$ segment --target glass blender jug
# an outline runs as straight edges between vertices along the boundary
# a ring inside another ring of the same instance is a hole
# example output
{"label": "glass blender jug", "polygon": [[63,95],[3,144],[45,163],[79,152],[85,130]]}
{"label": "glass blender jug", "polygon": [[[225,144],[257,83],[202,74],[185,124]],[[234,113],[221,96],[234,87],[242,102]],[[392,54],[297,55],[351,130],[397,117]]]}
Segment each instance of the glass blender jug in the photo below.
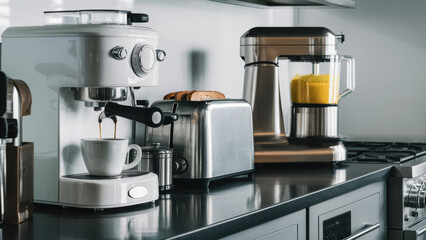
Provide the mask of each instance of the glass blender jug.
{"label": "glass blender jug", "polygon": [[[355,84],[354,79],[354,59],[348,56],[336,55],[326,55],[319,57],[291,57],[286,61],[289,66],[290,93],[292,105],[291,118],[291,130],[289,138],[290,141],[297,141],[301,139],[308,142],[323,141],[339,141],[338,124],[338,103],[340,99],[353,91]],[[341,79],[346,79],[346,89],[340,92],[340,85]],[[342,63],[346,63],[346,75],[342,74],[341,67]]]}

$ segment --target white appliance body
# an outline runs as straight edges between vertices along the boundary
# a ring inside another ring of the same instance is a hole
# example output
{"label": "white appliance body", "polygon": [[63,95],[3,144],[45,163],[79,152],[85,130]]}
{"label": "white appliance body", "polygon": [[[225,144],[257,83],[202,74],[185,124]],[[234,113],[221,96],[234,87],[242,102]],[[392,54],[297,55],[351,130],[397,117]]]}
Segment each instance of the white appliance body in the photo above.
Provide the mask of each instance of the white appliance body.
{"label": "white appliance body", "polygon": [[[11,78],[25,80],[32,92],[32,114],[24,119],[23,139],[30,142],[34,142],[35,149],[34,156],[34,200],[41,203],[65,205],[72,205],[69,200],[65,199],[63,192],[73,188],[63,188],[64,176],[76,174],[87,173],[81,153],[80,144],[80,138],[99,138],[99,128],[97,119],[100,112],[94,111],[93,107],[86,107],[84,102],[74,100],[75,88],[85,87],[96,88],[158,86],[158,62],[152,56],[148,56],[148,60],[140,59],[145,56],[139,52],[141,45],[147,46],[151,49],[157,49],[158,36],[151,28],[119,25],[49,25],[51,26],[13,27],[6,29],[2,36],[2,70]],[[132,133],[131,121],[124,119],[119,119],[117,126],[117,137],[131,139]],[[138,61],[152,64],[149,73],[135,74],[131,64],[138,64]],[[102,137],[113,137],[113,123],[105,120],[102,126]],[[127,55],[124,59],[118,60],[111,55],[111,50],[118,46],[122,47],[127,51]],[[124,194],[121,203],[116,202],[116,206],[127,205]],[[116,186],[112,181],[104,181],[107,187]],[[146,185],[148,191],[157,191],[158,199],[158,188],[147,187],[152,183]],[[96,208],[105,208],[115,206],[111,205],[90,206]],[[139,203],[150,201],[143,198],[138,198]],[[126,186],[133,187],[132,181],[126,181]],[[133,182],[140,182],[141,176],[135,178]],[[129,104],[129,98],[122,104]],[[79,181],[74,182],[78,185]]]}

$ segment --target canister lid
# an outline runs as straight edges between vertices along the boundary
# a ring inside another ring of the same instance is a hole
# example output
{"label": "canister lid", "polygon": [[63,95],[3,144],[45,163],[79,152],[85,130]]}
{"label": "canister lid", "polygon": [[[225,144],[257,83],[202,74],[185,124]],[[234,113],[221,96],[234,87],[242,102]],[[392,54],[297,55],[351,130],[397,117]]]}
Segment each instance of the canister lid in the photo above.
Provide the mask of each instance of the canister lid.
{"label": "canister lid", "polygon": [[156,157],[172,157],[173,150],[169,148],[164,148],[160,147],[160,143],[154,143],[150,146],[148,146],[142,147],[142,158],[150,158],[155,156]]}

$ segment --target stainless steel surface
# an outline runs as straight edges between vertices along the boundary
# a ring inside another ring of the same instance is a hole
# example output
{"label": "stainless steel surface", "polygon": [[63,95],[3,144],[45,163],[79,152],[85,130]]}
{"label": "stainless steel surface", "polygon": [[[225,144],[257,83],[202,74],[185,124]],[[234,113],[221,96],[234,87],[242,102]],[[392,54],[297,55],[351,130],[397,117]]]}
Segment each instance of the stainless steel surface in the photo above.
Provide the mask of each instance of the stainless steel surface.
{"label": "stainless steel surface", "polygon": [[413,226],[425,227],[426,211],[425,207],[426,205],[426,154],[426,143],[376,142],[346,142],[350,157],[350,161],[367,166],[372,163],[376,163],[380,162],[385,165],[393,166],[393,170],[387,182],[388,190],[387,196],[388,206],[387,213],[388,225],[389,239],[417,239],[416,230],[413,232]]}
{"label": "stainless steel surface", "polygon": [[25,239],[101,239],[105,238],[122,239],[130,238],[165,239],[171,238],[216,239],[266,222],[292,213],[377,181],[384,181],[386,174],[390,168],[381,164],[373,164],[369,166],[346,164],[339,166],[333,166],[326,164],[288,164],[273,167],[256,169],[253,181],[242,178],[228,179],[205,190],[192,188],[175,189],[171,194],[166,194],[161,196],[156,206],[149,205],[142,205],[126,208],[97,211],[37,205],[33,218],[21,224],[21,228],[27,226],[25,230],[19,229],[12,225],[8,225],[3,228],[3,232],[7,232],[12,236],[19,234]]}
{"label": "stainless steel surface", "polygon": [[7,92],[7,108],[5,116],[5,118],[11,119],[15,119],[17,120],[17,124],[18,134],[16,138],[12,140],[15,147],[20,146],[22,143],[22,134],[23,130],[22,125],[21,102],[21,97],[17,88],[13,85],[13,80],[9,79],[8,81]]}
{"label": "stainless steel surface", "polygon": [[[337,55],[336,44],[343,41],[343,35],[337,36],[326,28],[314,27],[302,27],[290,28],[271,27],[267,28],[253,28],[246,32],[240,39],[240,56],[245,62],[243,98],[249,102],[253,110],[253,127],[256,162],[266,162],[271,161],[275,162],[328,161],[340,161],[346,159],[346,151],[341,143],[336,142],[318,146],[295,146],[288,144],[284,128],[283,113],[281,103],[282,97],[290,97],[280,95],[280,90],[278,76],[278,60],[286,58],[291,60],[295,59],[315,62],[324,60]],[[337,107],[312,109],[304,108],[295,108],[292,114],[292,118],[290,136],[298,138],[317,137],[327,137],[338,138],[338,116]],[[354,78],[350,78],[348,85],[350,91]],[[313,64],[314,70],[319,71],[318,66]],[[351,62],[350,67],[353,67],[353,62]],[[347,73],[352,73],[350,68]]]}
{"label": "stainless steel surface", "polygon": [[161,147],[159,143],[155,143],[150,147],[143,147],[142,152],[141,167],[142,171],[153,172],[158,175],[158,183],[161,190],[169,190],[173,188],[173,153],[172,149]]}
{"label": "stainless steel surface", "polygon": [[380,228],[380,223],[376,223],[378,224],[370,225],[365,225],[367,226],[363,229],[355,233],[350,236],[343,239],[344,240],[354,240],[359,238],[375,230]]}
{"label": "stainless steel surface", "polygon": [[423,176],[412,178],[403,178],[391,176],[388,181],[388,194],[387,198],[389,202],[388,217],[388,225],[389,229],[402,231],[422,220],[426,217],[426,209],[420,207],[424,205],[424,184],[425,177]]}
{"label": "stainless steel surface", "polygon": [[255,163],[269,163],[292,162],[337,162],[346,160],[346,149],[344,145],[340,142],[326,142],[321,144],[313,145],[301,145],[291,144],[286,141],[282,143],[255,143]]}
{"label": "stainless steel surface", "polygon": [[[408,193],[405,199],[404,204],[406,206],[412,208],[425,208],[425,184],[422,180],[421,182],[417,182],[410,185],[408,191]],[[418,212],[415,213],[417,214],[411,214],[418,216]]]}
{"label": "stainless steel surface", "polygon": [[100,88],[78,87],[80,88],[74,88],[74,99],[80,101],[89,102],[89,103],[93,102],[97,102],[120,101],[125,101],[127,98],[127,88],[125,87],[102,88],[101,88]]}
{"label": "stainless steel surface", "polygon": [[185,159],[188,163],[188,169],[174,178],[183,179],[208,179],[224,177],[228,175],[251,171],[254,167],[252,114],[250,105],[245,100],[212,100],[210,101],[159,101],[152,104],[153,107],[158,107],[165,112],[175,112],[178,116],[178,120],[171,125],[160,127],[155,129],[151,128],[147,128],[147,133],[146,140],[147,144],[154,143],[159,143],[163,146],[173,148],[174,157]]}
{"label": "stainless steel surface", "polygon": [[303,107],[298,107],[292,106],[291,123],[291,131],[290,136],[296,138],[320,137],[339,138],[338,125],[338,106],[336,105],[334,106]]}
{"label": "stainless steel surface", "polygon": [[415,178],[423,176],[426,172],[426,155],[419,157],[409,161],[398,164],[396,164],[394,169],[393,174],[394,177],[407,178]]}
{"label": "stainless steel surface", "polygon": [[[426,227],[426,220],[424,220],[414,225],[407,229],[403,232],[403,239],[406,240],[421,240],[425,239]],[[399,239],[401,239],[400,237]],[[393,240],[392,238],[391,240]]]}
{"label": "stainless steel surface", "polygon": [[358,239],[371,240],[386,240],[386,198],[382,197],[386,194],[386,182],[382,181],[369,184],[331,199],[309,207],[309,212],[308,216],[309,220],[309,240],[316,240],[343,239],[357,233],[359,231],[365,229],[366,225],[371,225],[380,224],[380,229],[373,230]]}
{"label": "stainless steel surface", "polygon": [[243,35],[240,40],[240,55],[246,64],[266,62],[274,63],[278,64],[278,60],[282,58],[300,56],[318,56],[336,55],[337,53],[336,46],[338,42],[333,32],[325,28],[315,27],[301,27],[297,28],[291,27],[264,27],[262,28],[252,28]]}
{"label": "stainless steel surface", "polygon": [[112,57],[118,60],[122,60],[126,58],[127,56],[127,50],[122,46],[117,46],[112,49],[111,48],[111,53]]}
{"label": "stainless steel surface", "polygon": [[303,7],[307,6],[312,7],[324,7],[331,8],[329,7],[348,8],[355,8],[356,5],[355,0],[210,0],[213,1],[225,3],[244,6],[249,7],[260,8],[264,8],[284,6]]}
{"label": "stainless steel surface", "polygon": [[281,142],[285,141],[285,134],[279,87],[278,78],[278,66],[271,64],[261,64],[254,66],[245,66],[243,98],[251,104],[253,113],[253,127],[254,141],[255,143],[266,142]]}

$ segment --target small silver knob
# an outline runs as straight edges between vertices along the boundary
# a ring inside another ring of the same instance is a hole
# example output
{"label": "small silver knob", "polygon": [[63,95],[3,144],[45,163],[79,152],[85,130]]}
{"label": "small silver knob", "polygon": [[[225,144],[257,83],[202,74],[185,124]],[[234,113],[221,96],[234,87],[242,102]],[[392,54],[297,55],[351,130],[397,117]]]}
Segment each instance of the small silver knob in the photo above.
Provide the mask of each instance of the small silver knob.
{"label": "small silver knob", "polygon": [[127,56],[127,50],[123,47],[121,46],[117,46],[115,47],[111,50],[111,54],[114,59],[121,60],[125,59]]}
{"label": "small silver knob", "polygon": [[156,50],[157,58],[157,60],[161,62],[165,60],[166,56],[166,55],[165,51],[161,50],[157,49],[159,50]]}

